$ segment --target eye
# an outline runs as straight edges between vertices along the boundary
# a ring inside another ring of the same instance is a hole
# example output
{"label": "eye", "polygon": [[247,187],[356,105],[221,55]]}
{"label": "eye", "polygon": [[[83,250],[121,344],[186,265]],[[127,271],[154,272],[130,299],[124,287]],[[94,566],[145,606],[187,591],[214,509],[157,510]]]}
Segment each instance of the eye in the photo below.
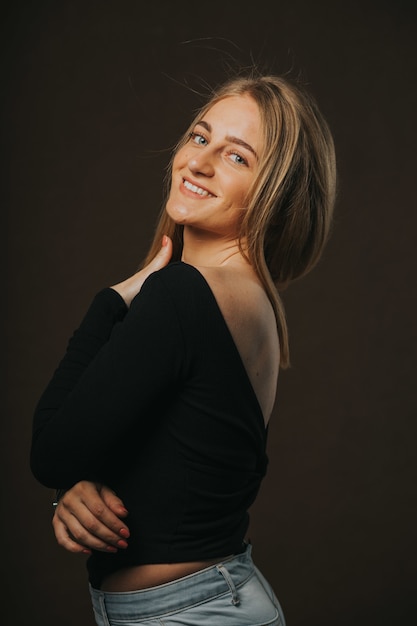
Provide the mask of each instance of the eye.
{"label": "eye", "polygon": [[190,133],[190,137],[191,141],[192,141],[198,145],[207,145],[208,141],[207,140],[201,133],[195,131]]}
{"label": "eye", "polygon": [[232,151],[234,152],[229,152],[229,155],[232,161],[237,164],[240,165],[248,165],[248,163],[246,159],[240,154],[236,152]]}

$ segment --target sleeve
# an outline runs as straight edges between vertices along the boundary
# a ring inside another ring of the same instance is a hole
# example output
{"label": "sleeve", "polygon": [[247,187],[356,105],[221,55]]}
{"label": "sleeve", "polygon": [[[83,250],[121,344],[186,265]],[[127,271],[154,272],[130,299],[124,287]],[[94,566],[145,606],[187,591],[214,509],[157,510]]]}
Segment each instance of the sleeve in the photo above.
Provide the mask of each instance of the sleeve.
{"label": "sleeve", "polygon": [[80,326],[71,338],[65,355],[40,399],[34,413],[30,461],[32,473],[38,481],[48,487],[68,488],[80,480],[101,480],[108,455],[134,432],[135,436],[146,437],[155,413],[155,404],[177,385],[180,377],[184,351],[183,338],[175,304],[156,271],[147,279],[128,310],[119,295],[111,289],[104,290],[97,295]]}

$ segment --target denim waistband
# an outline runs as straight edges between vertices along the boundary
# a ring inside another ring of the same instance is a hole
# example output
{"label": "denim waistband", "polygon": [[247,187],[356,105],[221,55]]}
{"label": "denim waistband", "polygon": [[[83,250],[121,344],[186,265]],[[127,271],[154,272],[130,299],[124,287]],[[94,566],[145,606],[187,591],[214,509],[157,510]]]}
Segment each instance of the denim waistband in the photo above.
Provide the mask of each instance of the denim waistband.
{"label": "denim waistband", "polygon": [[[128,619],[147,618],[177,610],[185,609],[225,594],[230,594],[232,604],[239,604],[239,597],[238,590],[254,573],[254,566],[251,555],[252,547],[248,544],[244,552],[224,560],[212,566],[168,583],[142,590],[125,592],[105,592],[90,587],[90,591],[94,610],[101,614],[104,608],[113,619],[121,618]],[[126,601],[128,597],[131,601],[132,615],[128,615]]]}

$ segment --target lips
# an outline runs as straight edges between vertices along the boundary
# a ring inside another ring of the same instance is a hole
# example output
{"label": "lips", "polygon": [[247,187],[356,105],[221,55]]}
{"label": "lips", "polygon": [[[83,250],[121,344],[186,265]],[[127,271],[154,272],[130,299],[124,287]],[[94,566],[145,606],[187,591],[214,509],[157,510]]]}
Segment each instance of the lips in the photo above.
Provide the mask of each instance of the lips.
{"label": "lips", "polygon": [[207,190],[192,183],[186,179],[183,179],[183,184],[186,189],[192,192],[197,194],[202,197],[214,197],[214,194],[211,193]]}

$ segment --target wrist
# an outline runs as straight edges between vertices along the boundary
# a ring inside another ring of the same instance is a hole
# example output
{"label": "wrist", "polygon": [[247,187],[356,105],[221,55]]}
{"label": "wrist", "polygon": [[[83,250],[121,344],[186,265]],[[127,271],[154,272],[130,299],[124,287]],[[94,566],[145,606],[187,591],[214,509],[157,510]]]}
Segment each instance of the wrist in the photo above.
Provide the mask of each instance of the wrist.
{"label": "wrist", "polygon": [[60,500],[65,493],[66,493],[66,489],[56,489],[55,493],[55,497],[52,503],[52,505],[54,509],[55,510],[58,505]]}

